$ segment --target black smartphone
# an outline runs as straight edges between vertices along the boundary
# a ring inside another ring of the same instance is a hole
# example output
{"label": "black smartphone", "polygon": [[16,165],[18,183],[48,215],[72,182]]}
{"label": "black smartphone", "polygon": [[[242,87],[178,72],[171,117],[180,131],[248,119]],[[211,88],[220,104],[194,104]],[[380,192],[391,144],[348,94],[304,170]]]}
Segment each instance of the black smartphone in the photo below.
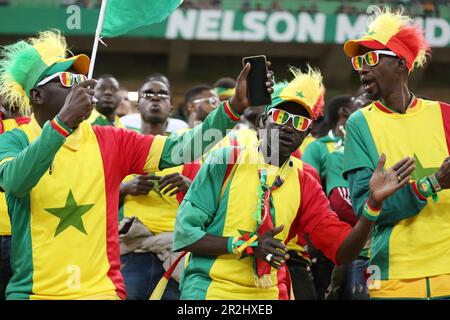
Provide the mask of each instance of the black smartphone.
{"label": "black smartphone", "polygon": [[242,58],[243,66],[250,62],[251,68],[247,78],[247,94],[249,101],[249,106],[257,106],[268,105],[272,103],[271,94],[267,92],[266,82],[268,81],[267,75],[268,71],[266,61],[266,56],[262,55],[246,57]]}

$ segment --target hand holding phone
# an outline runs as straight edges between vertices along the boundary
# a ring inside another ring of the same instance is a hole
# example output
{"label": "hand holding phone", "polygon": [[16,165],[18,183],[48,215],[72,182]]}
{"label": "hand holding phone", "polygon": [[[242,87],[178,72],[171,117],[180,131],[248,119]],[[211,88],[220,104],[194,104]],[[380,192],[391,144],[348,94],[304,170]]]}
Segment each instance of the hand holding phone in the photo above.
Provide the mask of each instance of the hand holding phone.
{"label": "hand holding phone", "polygon": [[257,55],[259,56],[244,57],[242,61],[244,66],[249,62],[251,67],[247,79],[247,94],[249,102],[249,106],[255,106],[268,105],[272,102],[271,98],[271,94],[267,91],[267,87],[266,82],[271,81],[268,77],[269,69],[268,71],[266,56],[262,55]]}
{"label": "hand holding phone", "polygon": [[[244,66],[239,75],[236,82],[235,93],[230,99],[230,103],[232,108],[235,112],[239,114],[243,114],[245,110],[251,105],[248,93],[249,82],[248,77],[252,67],[250,62],[244,64]],[[269,70],[264,72],[264,90],[269,98],[273,91],[273,72]],[[270,68],[271,64],[268,60],[264,69]],[[269,100],[265,102],[272,103]]]}

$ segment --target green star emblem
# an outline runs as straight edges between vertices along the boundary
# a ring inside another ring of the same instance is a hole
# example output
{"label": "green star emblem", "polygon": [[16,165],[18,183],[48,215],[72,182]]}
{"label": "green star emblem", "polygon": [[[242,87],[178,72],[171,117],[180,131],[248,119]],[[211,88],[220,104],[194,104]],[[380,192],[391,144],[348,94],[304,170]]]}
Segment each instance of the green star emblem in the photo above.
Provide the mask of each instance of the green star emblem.
{"label": "green star emblem", "polygon": [[69,227],[71,226],[77,229],[81,232],[87,235],[82,219],[82,216],[88,212],[95,204],[78,205],[75,200],[73,196],[72,191],[70,190],[64,207],[60,208],[49,208],[44,210],[57,217],[60,219],[59,223],[56,229],[54,237],[58,235]]}
{"label": "green star emblem", "polygon": [[297,91],[296,93],[296,97],[297,96],[301,98],[304,98],[304,96],[302,92],[301,91]]}
{"label": "green star emblem", "polygon": [[413,156],[415,160],[416,168],[412,175],[411,174],[412,179],[416,180],[416,181],[424,177],[432,174],[436,172],[439,168],[430,167],[428,168],[424,168],[417,156],[415,153],[414,156]]}
{"label": "green star emblem", "polygon": [[369,36],[373,36],[376,32],[372,31],[370,31],[366,34]]}

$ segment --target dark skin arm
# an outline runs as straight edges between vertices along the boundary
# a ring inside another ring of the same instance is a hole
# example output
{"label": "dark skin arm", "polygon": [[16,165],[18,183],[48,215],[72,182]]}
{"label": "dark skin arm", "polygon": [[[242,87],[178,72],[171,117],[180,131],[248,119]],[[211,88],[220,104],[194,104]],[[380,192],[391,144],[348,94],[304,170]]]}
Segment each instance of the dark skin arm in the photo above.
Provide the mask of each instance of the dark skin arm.
{"label": "dark skin arm", "polygon": [[[401,188],[402,188],[410,181],[410,176],[415,169],[414,160],[413,158],[406,157],[386,171],[382,170],[386,160],[386,155],[382,154],[370,181],[370,187],[371,193],[368,200],[369,205],[373,208],[381,208],[384,200]],[[371,231],[375,224],[375,222],[369,220],[363,215],[343,242],[337,252],[336,256],[336,260],[343,264],[348,263],[356,258],[364,246],[370,235]]]}
{"label": "dark skin arm", "polygon": [[[286,246],[282,242],[274,240],[274,236],[281,232],[285,226],[281,225],[269,231],[262,234],[258,239],[258,246],[253,247],[254,255],[261,260],[265,260],[266,255],[272,252],[273,256],[270,265],[278,270],[285,260],[289,259]],[[203,238],[187,247],[184,250],[200,254],[214,256],[229,254],[228,249],[228,237],[222,237],[206,234]]]}
{"label": "dark skin arm", "polygon": [[[370,205],[374,208],[381,208],[383,201],[393,193],[407,184],[410,178],[410,174],[415,170],[414,159],[407,157],[403,159],[386,171],[382,170],[386,160],[384,153],[380,158],[376,169],[370,181],[371,195],[368,200]],[[375,223],[363,217],[362,217],[355,226],[347,237],[343,242],[337,253],[337,260],[341,263],[347,263],[355,259],[358,255],[366,242]],[[289,257],[286,246],[281,242],[275,240],[275,236],[283,230],[284,226],[281,225],[261,235],[258,240],[258,246],[253,248],[255,256],[263,261],[270,252],[274,255],[270,263],[272,267],[279,269]],[[228,254],[228,238],[215,236],[207,234],[198,241],[183,249],[200,254],[216,256],[226,254]]]}

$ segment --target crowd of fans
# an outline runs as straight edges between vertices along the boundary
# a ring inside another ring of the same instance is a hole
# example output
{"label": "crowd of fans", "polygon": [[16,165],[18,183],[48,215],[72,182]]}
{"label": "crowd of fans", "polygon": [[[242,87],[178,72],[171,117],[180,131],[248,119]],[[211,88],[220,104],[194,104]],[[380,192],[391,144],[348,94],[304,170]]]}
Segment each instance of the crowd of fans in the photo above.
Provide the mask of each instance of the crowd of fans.
{"label": "crowd of fans", "polygon": [[[194,85],[185,92],[183,107],[174,110],[170,78],[157,72],[142,79],[136,95],[129,92],[112,73],[88,80],[89,57],[70,53],[66,40],[57,29],[40,33],[37,37],[3,47],[0,65],[0,298],[17,299],[127,299],[144,300],[150,298],[175,299],[370,299],[448,299],[450,295],[449,221],[450,185],[450,105],[416,96],[408,87],[409,75],[425,63],[430,50],[422,29],[400,13],[384,10],[368,27],[363,37],[346,41],[342,49],[362,83],[350,93],[342,92],[325,100],[325,85],[320,70],[309,65],[290,68],[291,78],[275,83],[271,62],[266,62],[257,98],[269,95],[269,101],[258,103],[249,95],[251,64],[245,64],[237,78],[225,77]],[[371,267],[379,268],[372,279]],[[282,10],[276,0],[274,10]]]}

